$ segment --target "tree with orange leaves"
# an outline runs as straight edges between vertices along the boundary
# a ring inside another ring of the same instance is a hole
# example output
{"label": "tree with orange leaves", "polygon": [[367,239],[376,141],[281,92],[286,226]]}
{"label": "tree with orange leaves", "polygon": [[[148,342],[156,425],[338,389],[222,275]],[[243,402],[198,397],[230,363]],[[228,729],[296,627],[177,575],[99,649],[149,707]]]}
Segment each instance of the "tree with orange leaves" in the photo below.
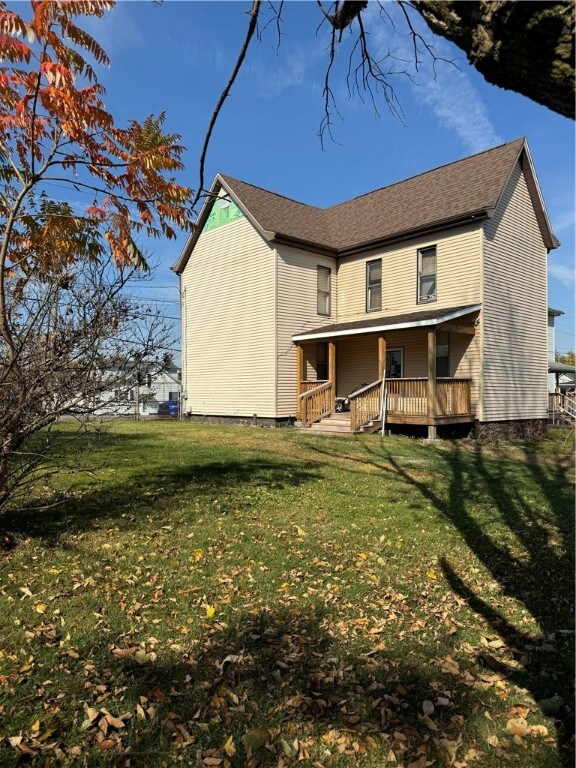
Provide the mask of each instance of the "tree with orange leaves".
{"label": "tree with orange leaves", "polygon": [[[137,238],[175,237],[175,229],[190,227],[190,190],[176,183],[174,173],[182,170],[180,136],[163,132],[164,114],[118,128],[103,102],[104,92],[93,65],[108,65],[108,57],[99,43],[80,26],[82,17],[102,17],[114,4],[106,0],[32,0],[29,19],[0,3],[0,509],[8,500],[18,478],[32,471],[24,459],[29,443],[74,403],[96,403],[100,387],[97,374],[106,359],[118,361],[121,344],[142,362],[154,347],[149,336],[141,350],[130,346],[126,334],[135,330],[138,318],[121,297],[121,290],[136,272],[147,267]],[[53,199],[54,184],[89,193],[92,202],[78,212],[70,201]]]}

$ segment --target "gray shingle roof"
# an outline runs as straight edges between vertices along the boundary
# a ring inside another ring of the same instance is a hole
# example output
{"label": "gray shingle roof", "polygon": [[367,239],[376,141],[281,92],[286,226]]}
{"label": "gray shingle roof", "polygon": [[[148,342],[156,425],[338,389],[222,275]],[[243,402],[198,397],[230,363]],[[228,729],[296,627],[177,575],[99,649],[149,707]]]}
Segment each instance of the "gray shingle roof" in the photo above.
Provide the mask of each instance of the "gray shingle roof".
{"label": "gray shingle roof", "polygon": [[[374,244],[403,239],[415,234],[490,216],[496,207],[516,163],[521,160],[545,242],[550,249],[558,244],[551,230],[539,193],[538,185],[525,151],[525,140],[521,138],[376,190],[325,209],[308,205],[226,175],[218,174],[214,187],[223,186],[235,199],[254,224],[268,240],[287,241],[339,255],[369,247]],[[190,238],[179,261],[173,268],[179,273],[183,270],[199,233],[209,206],[199,220],[197,230]]]}
{"label": "gray shingle roof", "polygon": [[385,329],[391,330],[402,327],[434,326],[442,322],[479,312],[481,304],[473,305],[463,305],[439,309],[424,309],[408,313],[368,318],[362,320],[330,324],[313,329],[301,331],[293,335],[293,339],[300,340],[306,340],[315,337],[325,337],[349,334],[374,332]]}
{"label": "gray shingle roof", "polygon": [[233,195],[241,201],[264,229],[291,239],[305,240],[338,251],[412,231],[495,207],[523,145],[523,138],[379,189],[326,209],[320,209],[300,203],[227,176],[221,176]]}

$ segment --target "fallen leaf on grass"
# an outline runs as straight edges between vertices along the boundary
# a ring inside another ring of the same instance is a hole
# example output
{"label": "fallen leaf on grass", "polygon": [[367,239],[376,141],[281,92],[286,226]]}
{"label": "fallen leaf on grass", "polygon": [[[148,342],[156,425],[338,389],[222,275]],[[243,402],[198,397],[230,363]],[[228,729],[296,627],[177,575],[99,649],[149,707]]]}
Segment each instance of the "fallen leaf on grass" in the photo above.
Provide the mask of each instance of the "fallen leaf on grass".
{"label": "fallen leaf on grass", "polygon": [[515,735],[522,736],[526,736],[530,732],[530,728],[527,723],[524,717],[516,717],[508,720],[506,726],[506,731]]}
{"label": "fallen leaf on grass", "polygon": [[223,747],[224,751],[229,757],[233,757],[236,753],[236,748],[234,743],[233,736],[230,736],[225,743]]}
{"label": "fallen leaf on grass", "polygon": [[426,716],[427,715],[428,716],[432,715],[435,709],[434,705],[431,701],[427,700],[425,700],[422,705],[423,710]]}
{"label": "fallen leaf on grass", "polygon": [[247,732],[243,737],[243,741],[246,749],[258,749],[262,747],[273,738],[273,733],[270,729],[262,727],[255,728]]}

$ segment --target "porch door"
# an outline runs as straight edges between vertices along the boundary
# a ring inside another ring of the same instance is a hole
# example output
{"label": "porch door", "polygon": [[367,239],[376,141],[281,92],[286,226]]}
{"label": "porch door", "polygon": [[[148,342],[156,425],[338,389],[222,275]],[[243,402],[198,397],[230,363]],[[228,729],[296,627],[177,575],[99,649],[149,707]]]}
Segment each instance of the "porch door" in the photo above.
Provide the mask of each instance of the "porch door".
{"label": "porch door", "polygon": [[403,348],[389,348],[386,353],[386,379],[395,378],[403,378]]}

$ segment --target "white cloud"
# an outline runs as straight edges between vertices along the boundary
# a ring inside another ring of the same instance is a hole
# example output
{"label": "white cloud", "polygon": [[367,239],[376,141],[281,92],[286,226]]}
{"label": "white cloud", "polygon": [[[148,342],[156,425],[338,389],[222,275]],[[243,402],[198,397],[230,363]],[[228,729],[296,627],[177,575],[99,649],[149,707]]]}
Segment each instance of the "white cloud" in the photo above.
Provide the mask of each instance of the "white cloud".
{"label": "white cloud", "polygon": [[302,85],[310,76],[311,70],[318,61],[322,52],[315,48],[305,48],[301,46],[293,46],[289,48],[285,46],[275,60],[274,64],[271,64],[270,59],[266,54],[257,56],[251,63],[249,67],[256,76],[256,92],[259,97],[266,99],[271,99],[280,95],[288,89]]}
{"label": "white cloud", "polygon": [[[409,91],[417,101],[424,102],[438,122],[445,128],[456,133],[466,148],[473,153],[504,142],[490,121],[487,108],[469,76],[465,72],[446,62],[438,61],[434,72],[433,60],[426,52],[422,52],[418,73],[413,69],[414,55],[411,37],[405,20],[395,7],[387,3],[387,9],[393,19],[395,28],[387,21],[381,18],[376,3],[369,7],[367,18],[370,35],[370,43],[382,57],[391,51],[399,61],[398,69],[406,69],[412,72],[414,80],[409,86]],[[452,60],[455,55],[455,48],[433,34],[415,14],[411,13],[413,26],[433,48],[436,57]]]}
{"label": "white cloud", "polygon": [[574,288],[576,281],[576,271],[574,267],[564,265],[551,262],[548,266],[548,274],[565,285],[570,288]]}
{"label": "white cloud", "polygon": [[565,230],[573,231],[576,223],[576,213],[572,207],[562,212],[558,213],[552,217],[553,221],[553,227],[556,232],[567,231]]}
{"label": "white cloud", "polygon": [[80,26],[96,39],[112,59],[114,54],[122,52],[125,48],[142,46],[144,42],[143,36],[137,22],[134,14],[130,9],[131,2],[121,2],[111,10],[105,12],[102,18],[91,16],[81,19]]}

